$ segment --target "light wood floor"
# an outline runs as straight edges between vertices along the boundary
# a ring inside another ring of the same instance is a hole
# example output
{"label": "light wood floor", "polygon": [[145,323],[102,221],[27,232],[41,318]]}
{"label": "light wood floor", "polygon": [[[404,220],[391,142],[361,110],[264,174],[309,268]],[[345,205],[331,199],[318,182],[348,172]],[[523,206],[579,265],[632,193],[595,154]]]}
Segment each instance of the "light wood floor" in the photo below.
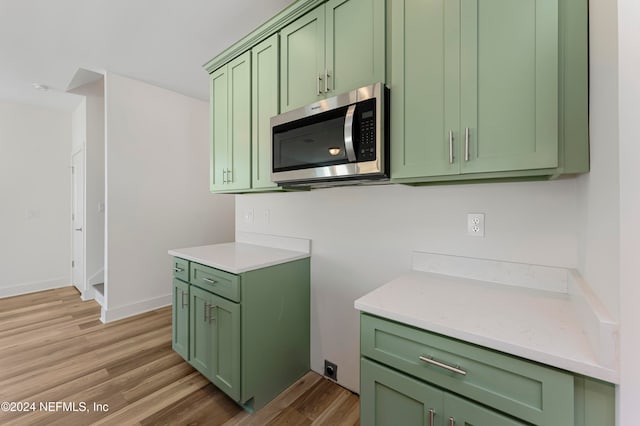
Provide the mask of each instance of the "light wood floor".
{"label": "light wood floor", "polygon": [[[358,396],[311,371],[268,405],[253,415],[248,415],[171,350],[171,310],[165,308],[104,325],[99,321],[100,309],[94,301],[82,302],[73,286],[0,300],[0,402],[28,403],[22,412],[0,411],[0,425],[86,425],[93,424],[138,425],[356,425],[359,421]],[[99,409],[94,403],[108,407],[108,411]],[[42,410],[40,402],[45,403],[49,411]],[[55,402],[68,404],[56,407]]]}

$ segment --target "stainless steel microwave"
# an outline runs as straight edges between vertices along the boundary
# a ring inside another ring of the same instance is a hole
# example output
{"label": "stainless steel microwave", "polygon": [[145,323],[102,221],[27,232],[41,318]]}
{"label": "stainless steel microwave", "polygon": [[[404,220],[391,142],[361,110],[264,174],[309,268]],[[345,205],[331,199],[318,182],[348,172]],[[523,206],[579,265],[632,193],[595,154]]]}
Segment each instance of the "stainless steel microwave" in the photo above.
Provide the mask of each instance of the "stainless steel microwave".
{"label": "stainless steel microwave", "polygon": [[388,90],[384,84],[378,83],[373,85],[367,86],[290,111],[271,118],[272,152],[272,165],[271,180],[281,186],[304,186],[317,187],[361,183],[388,180],[389,160],[387,140],[389,125]]}

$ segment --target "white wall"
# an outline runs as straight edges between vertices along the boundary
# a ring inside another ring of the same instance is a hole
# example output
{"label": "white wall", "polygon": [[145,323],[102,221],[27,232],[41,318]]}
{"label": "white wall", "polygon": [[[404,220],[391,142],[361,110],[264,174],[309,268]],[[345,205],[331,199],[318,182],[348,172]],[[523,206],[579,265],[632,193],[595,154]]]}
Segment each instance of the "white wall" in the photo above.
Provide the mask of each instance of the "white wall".
{"label": "white wall", "polygon": [[90,289],[93,284],[104,282],[105,211],[105,133],[104,78],[84,86],[84,93],[86,97],[86,149],[85,158],[86,162],[85,173],[86,194],[85,202],[86,256],[85,261],[87,285]]}
{"label": "white wall", "polygon": [[72,114],[72,121],[73,141],[72,152],[84,150],[85,171],[84,175],[85,181],[84,235],[85,239],[85,290],[82,298],[89,299],[93,298],[93,284],[104,282],[105,211],[105,153],[104,134],[105,130],[104,119],[104,78],[97,80],[74,89],[73,93],[83,95],[81,103]]}
{"label": "white wall", "polygon": [[109,321],[146,310],[169,304],[171,300],[171,259],[167,253],[167,249],[221,242],[232,241],[234,236],[234,196],[210,195],[208,188],[209,158],[209,110],[208,103],[114,74],[106,74],[105,81],[106,122],[106,236],[105,303],[103,307],[103,320]]}
{"label": "white wall", "polygon": [[590,10],[590,134],[590,173],[582,176],[578,179],[580,231],[579,253],[580,257],[580,270],[604,304],[615,318],[619,318],[619,224],[619,176],[617,172],[619,159],[618,140],[618,57],[617,14],[616,1],[608,0],[591,0],[589,4]]}
{"label": "white wall", "polygon": [[640,274],[638,270],[638,261],[640,257],[640,228],[636,224],[640,218],[640,136],[638,130],[640,115],[640,18],[640,3],[636,0],[618,0],[619,50],[619,90],[620,182],[620,296],[621,330],[621,381],[619,393],[619,403],[620,425],[629,426],[638,424],[640,393]]}
{"label": "white wall", "polygon": [[[301,193],[263,194],[240,195],[236,199],[236,225],[239,230],[309,238],[312,242],[311,273],[311,367],[321,373],[324,359],[337,362],[339,383],[356,392],[359,388],[359,331],[358,312],[352,307],[355,299],[410,269],[412,250],[548,265],[577,267],[577,200],[576,179],[549,182],[507,183],[413,187],[395,185],[322,189]],[[486,212],[486,238],[466,236],[466,215],[470,212]],[[246,209],[254,209],[254,224],[245,223]],[[269,210],[269,223],[265,223],[265,210]]]}
{"label": "white wall", "polygon": [[70,164],[71,136],[71,114],[63,111],[0,101],[0,196],[2,200],[0,207],[0,255],[2,270],[0,277],[0,297],[71,285],[71,171]]}

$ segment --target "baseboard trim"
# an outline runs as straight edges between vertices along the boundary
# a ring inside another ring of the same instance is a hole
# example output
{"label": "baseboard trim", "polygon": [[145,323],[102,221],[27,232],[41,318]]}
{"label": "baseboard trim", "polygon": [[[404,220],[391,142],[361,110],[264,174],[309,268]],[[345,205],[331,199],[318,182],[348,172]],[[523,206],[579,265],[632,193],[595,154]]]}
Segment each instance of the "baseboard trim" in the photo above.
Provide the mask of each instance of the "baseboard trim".
{"label": "baseboard trim", "polygon": [[69,277],[60,277],[55,279],[28,282],[15,285],[8,287],[0,288],[0,298],[10,297],[20,295],[41,291],[72,286],[71,281]]}
{"label": "baseboard trim", "polygon": [[101,321],[104,323],[112,322],[132,316],[167,306],[171,305],[172,299],[172,294],[167,294],[167,295],[145,300],[127,305],[114,308],[105,308],[103,305],[101,312]]}

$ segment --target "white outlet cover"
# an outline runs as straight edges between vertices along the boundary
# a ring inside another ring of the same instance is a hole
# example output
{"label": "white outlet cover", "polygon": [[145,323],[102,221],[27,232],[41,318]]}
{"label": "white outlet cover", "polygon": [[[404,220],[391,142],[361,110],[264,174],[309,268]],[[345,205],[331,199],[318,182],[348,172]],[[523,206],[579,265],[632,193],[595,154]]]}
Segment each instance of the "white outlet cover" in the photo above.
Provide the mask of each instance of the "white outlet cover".
{"label": "white outlet cover", "polygon": [[478,237],[484,237],[485,233],[485,213],[469,213],[467,216],[467,231],[468,235]]}
{"label": "white outlet cover", "polygon": [[244,217],[245,223],[249,224],[253,224],[254,222],[254,210],[252,209],[246,209]]}

